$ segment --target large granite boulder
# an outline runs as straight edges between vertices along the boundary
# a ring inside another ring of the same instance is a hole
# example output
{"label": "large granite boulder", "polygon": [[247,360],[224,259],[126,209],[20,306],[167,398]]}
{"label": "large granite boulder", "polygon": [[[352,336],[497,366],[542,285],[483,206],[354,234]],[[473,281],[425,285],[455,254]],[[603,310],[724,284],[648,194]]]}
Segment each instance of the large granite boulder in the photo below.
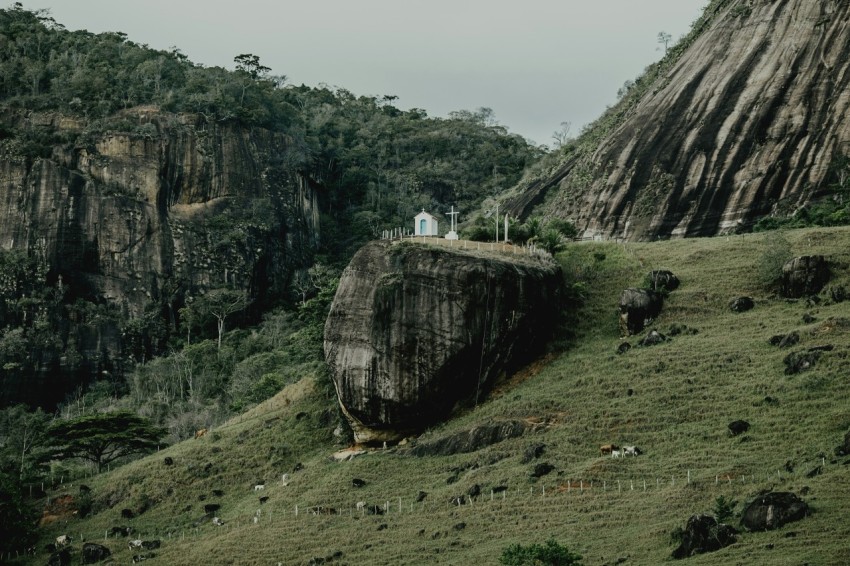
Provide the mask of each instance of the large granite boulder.
{"label": "large granite boulder", "polygon": [[451,249],[428,243],[375,241],[361,247],[343,274],[325,326],[325,354],[343,411],[352,426],[356,443],[392,442],[418,432],[446,417],[459,402],[481,399],[498,376],[515,370],[541,352],[556,323],[562,280],[560,269],[551,259],[532,256],[465,251],[458,245]]}
{"label": "large granite boulder", "polygon": [[619,316],[621,333],[625,336],[633,335],[640,332],[653,320],[660,314],[663,304],[663,295],[650,289],[628,288],[621,293],[619,301]]}
{"label": "large granite boulder", "polygon": [[823,255],[803,256],[794,258],[785,263],[782,268],[782,295],[789,298],[796,298],[819,293],[830,279],[830,273],[828,264]]}
{"label": "large granite boulder", "polygon": [[736,542],[738,531],[730,526],[719,522],[711,515],[693,515],[688,520],[685,528],[681,533],[681,544],[672,552],[672,557],[676,559],[682,559],[698,554],[719,550]]}
{"label": "large granite boulder", "polygon": [[751,531],[760,531],[776,529],[789,522],[798,521],[809,514],[809,506],[795,494],[788,492],[767,492],[759,495],[747,505],[742,514],[741,525]]}
{"label": "large granite boulder", "polygon": [[82,546],[82,564],[92,564],[103,561],[111,555],[110,549],[100,544],[87,542]]}

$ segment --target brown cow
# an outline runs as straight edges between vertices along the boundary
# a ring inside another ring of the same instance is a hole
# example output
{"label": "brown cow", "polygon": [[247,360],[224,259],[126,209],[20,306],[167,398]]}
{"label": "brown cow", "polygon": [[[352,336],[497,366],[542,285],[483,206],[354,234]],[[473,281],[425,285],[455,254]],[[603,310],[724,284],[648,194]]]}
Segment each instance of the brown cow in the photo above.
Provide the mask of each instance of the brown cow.
{"label": "brown cow", "polygon": [[205,428],[196,431],[194,438],[197,439],[202,437],[205,436],[208,430]]}
{"label": "brown cow", "polygon": [[618,446],[614,444],[608,444],[600,446],[600,451],[602,455],[611,455],[613,451],[618,450],[619,450],[619,446]]}

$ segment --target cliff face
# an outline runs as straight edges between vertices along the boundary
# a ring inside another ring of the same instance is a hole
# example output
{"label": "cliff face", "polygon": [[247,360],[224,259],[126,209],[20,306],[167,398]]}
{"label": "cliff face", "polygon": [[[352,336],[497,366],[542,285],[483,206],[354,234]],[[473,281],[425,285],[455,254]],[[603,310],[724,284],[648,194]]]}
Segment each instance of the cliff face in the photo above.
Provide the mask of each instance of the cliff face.
{"label": "cliff face", "polygon": [[[0,250],[22,250],[39,257],[51,285],[60,276],[70,295],[119,308],[124,316],[137,317],[154,304],[173,325],[178,309],[190,297],[214,287],[227,286],[248,291],[251,298],[261,302],[285,291],[293,270],[309,263],[318,235],[318,206],[308,182],[286,164],[290,149],[286,136],[259,129],[246,130],[234,125],[208,124],[192,116],[171,115],[152,108],[135,108],[120,116],[130,133],[113,132],[85,134],[86,123],[60,116],[32,114],[16,118],[16,127],[76,137],[76,145],[54,144],[50,158],[22,157],[6,144],[0,157]],[[80,352],[106,352],[113,357],[119,349],[118,334],[111,330],[78,345]]]}
{"label": "cliff face", "polygon": [[777,211],[790,212],[819,196],[833,158],[850,151],[850,3],[834,0],[735,0],[711,4],[710,22],[669,69],[654,82],[637,104],[626,111],[621,105],[612,111],[629,113],[588,155],[564,158],[561,167],[532,185],[511,204],[514,214],[526,215],[545,198],[543,214],[571,219],[587,236],[600,235],[642,239],[661,237],[712,235],[746,228],[761,216]]}
{"label": "cliff face", "polygon": [[497,376],[510,371],[540,351],[553,328],[562,278],[559,268],[551,260],[507,257],[485,257],[426,244],[373,242],[360,249],[344,272],[325,327],[325,353],[342,407],[353,428],[357,442],[395,441],[443,419],[458,402],[483,397]]}

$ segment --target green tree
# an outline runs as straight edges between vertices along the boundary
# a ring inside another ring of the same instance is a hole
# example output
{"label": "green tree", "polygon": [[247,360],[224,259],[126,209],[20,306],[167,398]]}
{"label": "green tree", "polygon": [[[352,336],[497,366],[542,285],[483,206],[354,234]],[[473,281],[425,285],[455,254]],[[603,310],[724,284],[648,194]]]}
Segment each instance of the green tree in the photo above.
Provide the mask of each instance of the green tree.
{"label": "green tree", "polygon": [[128,411],[121,411],[83,416],[69,420],[59,421],[50,426],[47,432],[51,439],[50,458],[60,460],[78,458],[94,463],[98,471],[105,465],[125,456],[148,453],[156,450],[166,433],[165,429],[152,425],[148,420]]}
{"label": "green tree", "polygon": [[581,556],[572,552],[566,547],[559,544],[554,539],[550,539],[543,544],[533,544],[525,546],[513,543],[504,550],[500,558],[500,563],[506,566],[581,566]]}
{"label": "green tree", "polygon": [[22,551],[33,543],[36,538],[36,524],[37,516],[34,509],[27,502],[21,480],[14,471],[0,469],[0,556],[11,552]]}
{"label": "green tree", "polygon": [[0,445],[2,445],[2,467],[14,467],[17,471],[20,480],[24,481],[38,475],[36,467],[40,454],[46,443],[46,430],[51,417],[40,409],[32,411],[22,404],[0,410]]}
{"label": "green tree", "polygon": [[228,316],[245,309],[249,303],[247,295],[244,291],[225,289],[214,289],[196,300],[192,306],[199,314],[215,318],[218,336],[217,341],[218,348],[220,351],[223,336],[226,329],[225,324]]}
{"label": "green tree", "polygon": [[660,31],[657,36],[657,42],[663,46],[665,55],[667,54],[670,42],[672,38],[671,34],[664,31]]}

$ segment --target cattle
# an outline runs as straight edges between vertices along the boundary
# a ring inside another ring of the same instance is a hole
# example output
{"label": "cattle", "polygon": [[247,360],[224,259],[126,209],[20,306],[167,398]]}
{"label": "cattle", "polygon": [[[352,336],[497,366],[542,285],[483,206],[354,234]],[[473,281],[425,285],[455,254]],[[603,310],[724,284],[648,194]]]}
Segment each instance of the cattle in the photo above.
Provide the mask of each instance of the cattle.
{"label": "cattle", "polygon": [[606,444],[601,446],[600,447],[600,451],[602,455],[608,455],[612,454],[614,450],[619,450],[619,446],[618,446],[614,444]]}
{"label": "cattle", "polygon": [[154,550],[160,548],[161,544],[161,541],[157,539],[158,540],[146,541],[142,541],[141,545],[143,549],[148,550]]}
{"label": "cattle", "polygon": [[68,535],[59,535],[55,540],[55,544],[57,548],[61,548],[66,546],[71,543],[72,537]]}
{"label": "cattle", "polygon": [[142,543],[144,542],[140,539],[134,539],[136,540],[132,540],[128,541],[128,548],[131,550],[142,548]]}
{"label": "cattle", "polygon": [[364,501],[360,501],[356,503],[356,507],[357,511],[361,511],[361,512],[365,511],[366,506],[366,502]]}
{"label": "cattle", "polygon": [[260,483],[255,485],[254,486],[254,491],[260,491],[265,489],[265,484]]}
{"label": "cattle", "polygon": [[625,451],[621,449],[613,449],[611,453],[612,458],[620,458],[625,456]]}
{"label": "cattle", "polygon": [[219,526],[223,526],[224,524],[224,522],[218,517],[213,517],[212,522],[215,525]]}
{"label": "cattle", "polygon": [[624,456],[637,456],[643,453],[639,447],[635,446],[623,446],[622,451]]}
{"label": "cattle", "polygon": [[750,427],[750,423],[744,420],[737,420],[729,423],[728,427],[731,435],[736,436],[744,433],[748,431]]}
{"label": "cattle", "polygon": [[155,558],[156,554],[152,552],[132,556],[132,561],[133,563],[137,563],[150,559]]}
{"label": "cattle", "polygon": [[196,431],[194,437],[196,439],[198,439],[206,435],[209,429],[203,428]]}
{"label": "cattle", "polygon": [[285,487],[289,485],[290,481],[290,477],[288,473],[284,473],[282,476],[281,481],[283,486]]}

